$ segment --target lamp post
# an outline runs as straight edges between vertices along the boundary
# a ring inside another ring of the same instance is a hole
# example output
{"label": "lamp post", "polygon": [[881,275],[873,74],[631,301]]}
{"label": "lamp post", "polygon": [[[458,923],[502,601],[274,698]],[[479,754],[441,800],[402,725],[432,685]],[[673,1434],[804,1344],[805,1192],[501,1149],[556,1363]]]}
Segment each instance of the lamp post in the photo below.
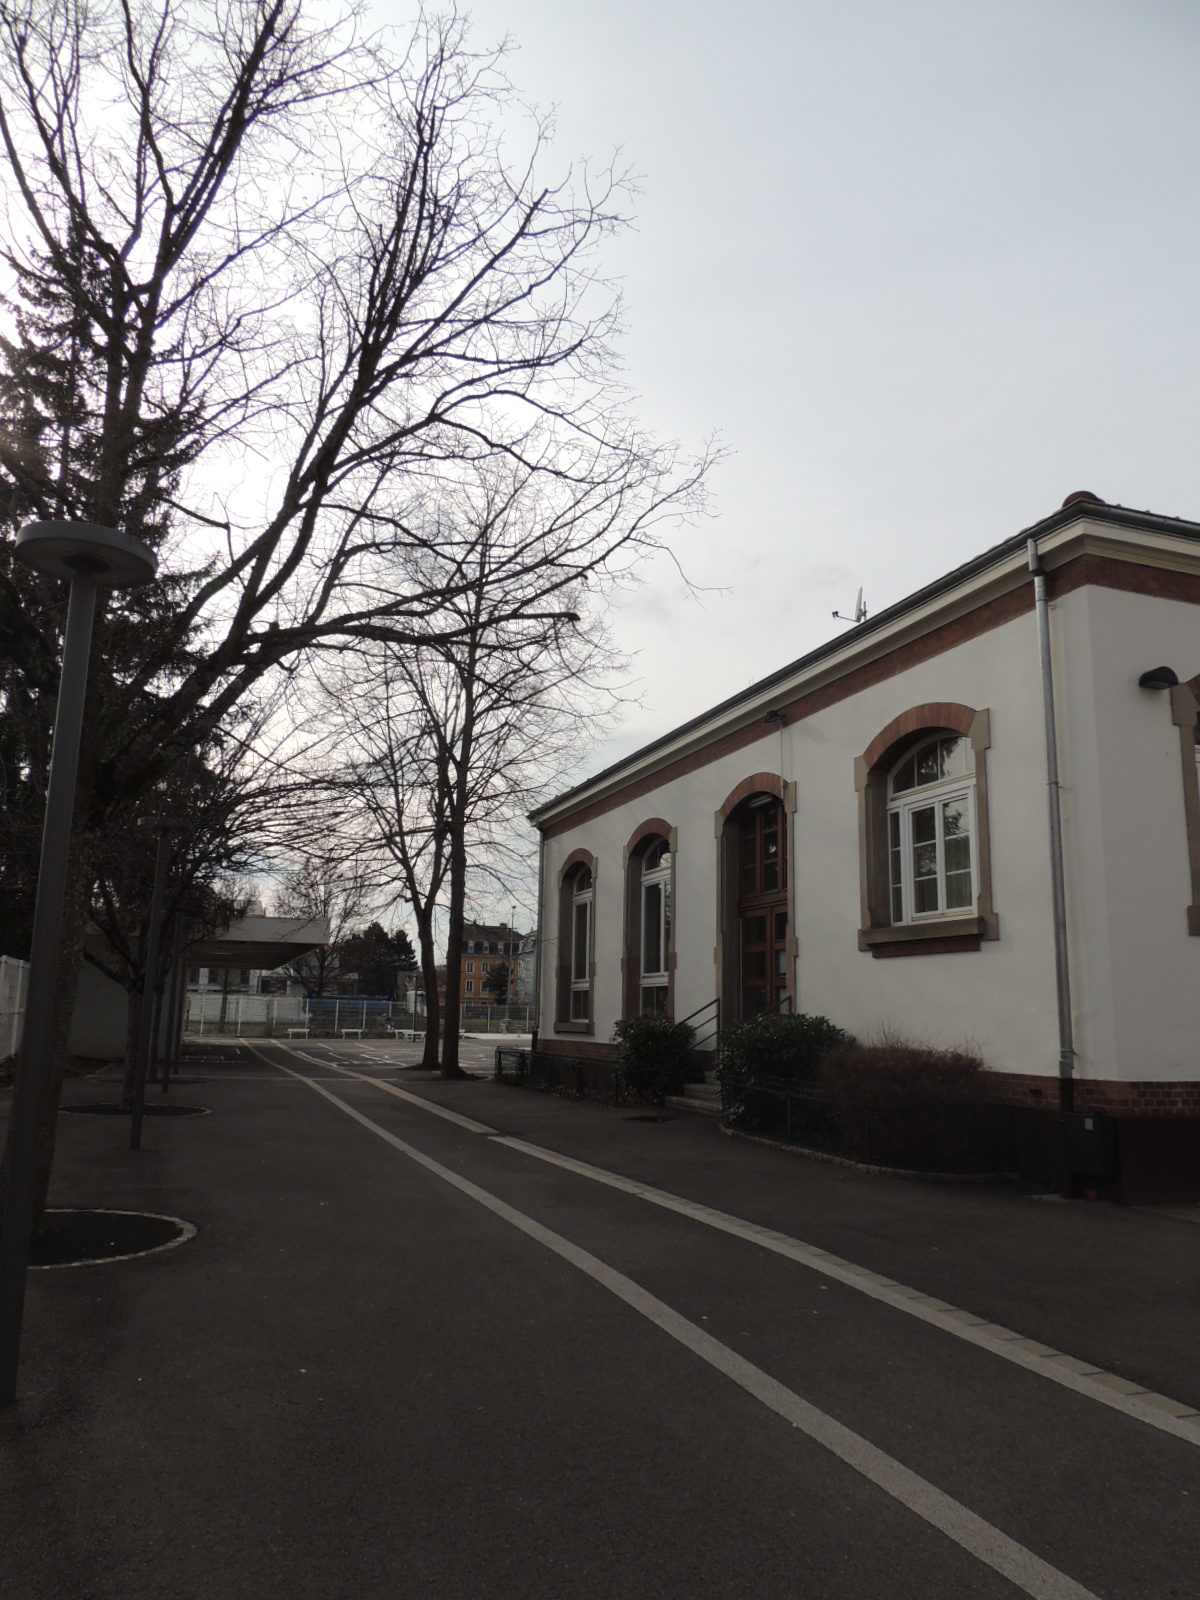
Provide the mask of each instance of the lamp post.
{"label": "lamp post", "polygon": [[157,559],[147,546],[128,535],[87,522],[42,521],[29,524],[16,536],[15,557],[28,567],[71,583],[46,805],[34,917],[25,1026],[13,1096],[10,1164],[0,1245],[0,1408],[14,1403],[27,1270],[36,1204],[39,1136],[46,1094],[60,941],[80,741],[97,589],[138,586],[154,578]]}

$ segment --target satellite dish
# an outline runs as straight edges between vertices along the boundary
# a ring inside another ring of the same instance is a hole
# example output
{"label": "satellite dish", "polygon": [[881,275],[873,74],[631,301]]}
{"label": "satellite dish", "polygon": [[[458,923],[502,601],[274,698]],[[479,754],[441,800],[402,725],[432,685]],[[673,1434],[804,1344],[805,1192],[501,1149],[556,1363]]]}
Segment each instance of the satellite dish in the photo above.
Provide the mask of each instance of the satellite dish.
{"label": "satellite dish", "polygon": [[860,585],[856,599],[853,617],[846,616],[836,610],[831,614],[835,619],[860,624],[866,621],[868,613],[863,600],[863,590]]}

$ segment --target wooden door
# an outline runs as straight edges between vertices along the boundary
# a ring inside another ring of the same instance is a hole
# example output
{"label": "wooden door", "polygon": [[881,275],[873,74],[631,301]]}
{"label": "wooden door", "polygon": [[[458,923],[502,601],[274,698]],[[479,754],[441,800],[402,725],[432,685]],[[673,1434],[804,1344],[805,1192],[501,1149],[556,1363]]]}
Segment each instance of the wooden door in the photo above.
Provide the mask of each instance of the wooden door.
{"label": "wooden door", "polygon": [[756,797],[760,803],[748,802],[739,821],[740,1014],[744,1020],[779,1007],[787,991],[786,827],[783,806],[773,798]]}

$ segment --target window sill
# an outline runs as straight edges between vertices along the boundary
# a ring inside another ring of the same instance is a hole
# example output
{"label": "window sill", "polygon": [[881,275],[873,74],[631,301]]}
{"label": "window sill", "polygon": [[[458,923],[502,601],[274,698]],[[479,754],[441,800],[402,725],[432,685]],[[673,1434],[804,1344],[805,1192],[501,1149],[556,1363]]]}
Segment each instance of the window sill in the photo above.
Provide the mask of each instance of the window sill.
{"label": "window sill", "polygon": [[978,950],[982,941],[998,938],[997,918],[976,916],[936,918],[926,922],[860,929],[858,937],[859,949],[876,957],[953,953]]}
{"label": "window sill", "polygon": [[594,1032],[594,1025],[590,1022],[577,1022],[561,1021],[555,1023],[553,1031],[557,1034],[590,1034]]}

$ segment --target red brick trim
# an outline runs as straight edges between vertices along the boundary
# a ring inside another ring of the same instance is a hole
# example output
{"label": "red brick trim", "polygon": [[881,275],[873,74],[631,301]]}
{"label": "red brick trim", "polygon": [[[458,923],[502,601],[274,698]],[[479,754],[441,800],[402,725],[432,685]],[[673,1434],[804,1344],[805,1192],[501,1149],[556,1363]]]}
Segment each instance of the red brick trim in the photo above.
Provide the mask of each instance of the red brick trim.
{"label": "red brick trim", "polygon": [[576,848],[566,858],[559,872],[559,884],[563,884],[569,875],[573,873],[575,868],[582,864],[587,866],[595,878],[597,866],[597,858],[593,853],[583,848]]}
{"label": "red brick trim", "polygon": [[940,702],[920,705],[905,711],[888,723],[871,742],[863,756],[868,771],[884,765],[890,766],[893,750],[898,757],[902,745],[914,734],[944,729],[969,736],[976,714],[976,709],[958,703]]}
{"label": "red brick trim", "polygon": [[784,797],[783,782],[781,776],[775,773],[759,772],[741,781],[730,793],[720,808],[720,816],[724,822],[736,808],[744,800],[757,793],[769,793],[782,801]]}
{"label": "red brick trim", "polygon": [[[1200,1117],[1200,1080],[1164,1080],[1130,1081],[1077,1078],[1074,1082],[1074,1104],[1077,1111],[1095,1110],[1122,1117]],[[986,1071],[984,1079],[984,1097],[989,1100],[1012,1105],[1041,1107],[1057,1111],[1059,1099],[1059,1080],[1057,1076],[1030,1075]]]}
{"label": "red brick trim", "polygon": [[671,825],[661,818],[656,817],[648,819],[639,825],[631,835],[625,847],[627,857],[632,855],[639,844],[648,837],[661,837],[670,840],[671,834]]}
{"label": "red brick trim", "polygon": [[[1020,617],[1034,609],[1032,582],[1026,583],[841,676],[819,688],[778,707],[790,725]],[[1106,557],[1082,556],[1048,573],[1048,591],[1053,598],[1089,584],[1200,605],[1200,577]],[[545,826],[544,837],[554,837],[764,739],[775,738],[778,724],[768,727],[757,720],[712,740],[709,744]]]}
{"label": "red brick trim", "polygon": [[1200,605],[1200,576],[1099,555],[1083,555],[1047,573],[1047,586],[1051,599],[1088,585]]}
{"label": "red brick trim", "polygon": [[[1033,595],[1031,582],[995,599],[909,643],[779,707],[788,725],[820,712],[919,663],[924,662],[1033,610]],[[715,739],[711,743],[620,789],[546,825],[543,836],[554,837],[689,774],[760,741],[777,737],[778,724],[768,726],[758,720]],[[774,783],[781,782],[776,775],[770,775]]]}

